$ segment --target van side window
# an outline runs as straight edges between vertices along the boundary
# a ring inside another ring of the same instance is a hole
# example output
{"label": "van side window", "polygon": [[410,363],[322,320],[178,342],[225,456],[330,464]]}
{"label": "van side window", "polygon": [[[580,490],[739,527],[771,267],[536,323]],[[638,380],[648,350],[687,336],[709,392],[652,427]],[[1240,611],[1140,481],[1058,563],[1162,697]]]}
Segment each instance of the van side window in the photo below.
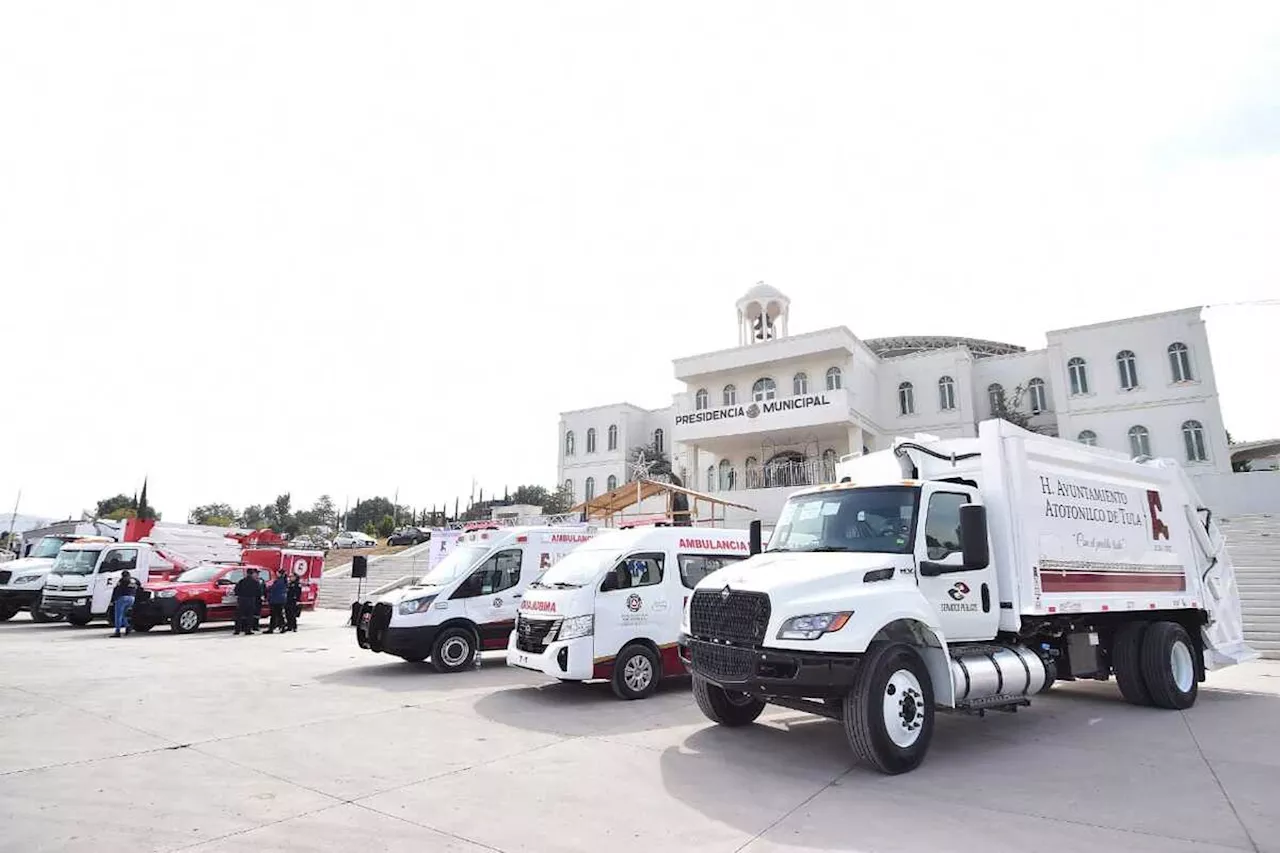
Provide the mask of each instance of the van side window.
{"label": "van side window", "polygon": [[601,587],[601,591],[622,590],[660,584],[663,578],[665,554],[660,553],[642,553],[630,555],[624,558],[606,575]]}
{"label": "van side window", "polygon": [[683,555],[678,555],[679,569],[682,583],[687,588],[692,589],[706,576],[722,568],[745,558],[737,555]]}
{"label": "van side window", "polygon": [[496,553],[477,568],[459,590],[460,594],[453,597],[462,598],[485,596],[495,594],[516,586],[520,580],[522,553],[521,549],[508,549]]}
{"label": "van side window", "polygon": [[137,549],[123,549],[117,548],[108,552],[102,563],[102,571],[109,572],[127,570],[132,572],[136,569],[137,559]]}
{"label": "van side window", "polygon": [[929,500],[925,528],[926,547],[928,560],[943,560],[947,555],[961,550],[960,517],[960,507],[970,503],[968,495],[959,493],[934,493]]}

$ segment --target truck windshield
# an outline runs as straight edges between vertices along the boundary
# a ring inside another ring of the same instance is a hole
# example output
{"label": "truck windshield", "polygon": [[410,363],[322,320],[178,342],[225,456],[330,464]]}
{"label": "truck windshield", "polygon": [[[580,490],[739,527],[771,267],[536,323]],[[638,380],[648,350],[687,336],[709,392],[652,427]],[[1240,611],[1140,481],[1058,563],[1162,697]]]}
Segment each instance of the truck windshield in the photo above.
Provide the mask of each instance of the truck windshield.
{"label": "truck windshield", "polygon": [[537,580],[535,585],[541,588],[577,588],[593,582],[607,568],[611,567],[621,555],[619,551],[612,549],[594,549],[584,550],[580,548],[571,552],[555,563]]}
{"label": "truck windshield", "polygon": [[68,550],[64,549],[59,552],[52,569],[52,573],[67,575],[87,575],[92,573],[101,552],[100,550]]}
{"label": "truck windshield", "polygon": [[55,558],[66,541],[59,537],[47,536],[41,538],[36,544],[28,556],[32,558]]}
{"label": "truck windshield", "polygon": [[913,546],[914,523],[919,497],[919,488],[904,486],[837,489],[797,496],[787,500],[766,551],[833,551],[887,553],[910,553]]}
{"label": "truck windshield", "polygon": [[208,582],[214,579],[223,571],[223,567],[217,566],[200,566],[188,570],[184,572],[174,580],[178,583],[203,583]]}
{"label": "truck windshield", "polygon": [[446,556],[441,562],[429,571],[420,581],[420,585],[444,585],[456,579],[471,569],[482,556],[491,550],[490,546],[469,545],[457,547]]}

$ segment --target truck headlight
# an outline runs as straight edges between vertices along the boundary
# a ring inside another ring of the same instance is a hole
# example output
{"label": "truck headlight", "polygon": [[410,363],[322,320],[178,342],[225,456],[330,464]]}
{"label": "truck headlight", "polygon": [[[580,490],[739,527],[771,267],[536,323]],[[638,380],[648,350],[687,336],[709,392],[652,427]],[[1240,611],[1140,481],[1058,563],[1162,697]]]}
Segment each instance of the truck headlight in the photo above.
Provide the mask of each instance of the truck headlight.
{"label": "truck headlight", "polygon": [[815,640],[825,634],[840,630],[847,622],[852,615],[852,611],[813,614],[793,617],[785,621],[780,628],[776,639],[805,640]]}
{"label": "truck headlight", "polygon": [[594,618],[591,614],[582,616],[572,617],[564,619],[557,634],[557,640],[568,640],[582,637],[593,636]]}
{"label": "truck headlight", "polygon": [[177,596],[177,590],[171,589],[166,590],[161,590],[154,593],[154,597],[159,598],[171,598]]}
{"label": "truck headlight", "polygon": [[429,596],[406,600],[399,603],[398,608],[399,615],[411,615],[426,611],[437,596],[431,595]]}
{"label": "truck headlight", "polygon": [[39,580],[42,576],[39,574],[35,574],[31,575],[26,575],[18,577],[10,582],[13,584],[24,584],[33,582]]}

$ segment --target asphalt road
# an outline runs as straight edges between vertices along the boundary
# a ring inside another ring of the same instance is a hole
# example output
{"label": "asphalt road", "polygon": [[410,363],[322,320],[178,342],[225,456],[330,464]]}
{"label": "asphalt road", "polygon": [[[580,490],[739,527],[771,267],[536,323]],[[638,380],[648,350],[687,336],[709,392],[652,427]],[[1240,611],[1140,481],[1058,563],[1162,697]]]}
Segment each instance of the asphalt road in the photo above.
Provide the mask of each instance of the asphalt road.
{"label": "asphalt road", "polygon": [[479,670],[449,676],[358,649],[340,611],[304,615],[302,630],[295,635],[236,637],[217,625],[186,637],[165,631],[111,640],[105,627],[35,626],[23,616],[0,626],[0,851],[446,851],[646,851],[983,851],[1280,851],[1280,664],[1249,664],[1213,677],[1194,708],[1183,714],[1124,705],[1111,684],[1061,685],[1017,715],[940,716],[931,755],[916,773],[888,778],[852,765],[838,724],[789,711],[770,712],[755,726],[732,731],[711,726],[693,706],[686,682],[672,681],[650,701],[620,702],[604,684],[557,684],[508,668],[496,657]]}

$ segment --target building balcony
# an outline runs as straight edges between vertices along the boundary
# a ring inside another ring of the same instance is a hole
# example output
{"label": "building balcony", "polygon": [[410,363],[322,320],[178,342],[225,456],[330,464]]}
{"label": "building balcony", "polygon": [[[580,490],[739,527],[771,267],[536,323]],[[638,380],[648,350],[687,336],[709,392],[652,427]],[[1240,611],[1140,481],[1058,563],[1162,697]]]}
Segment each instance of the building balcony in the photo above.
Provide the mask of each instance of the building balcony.
{"label": "building balcony", "polygon": [[701,484],[708,493],[743,491],[784,488],[795,489],[832,483],[836,483],[836,459],[822,459],[788,460],[741,468],[730,465],[720,465],[715,468],[712,482]]}

